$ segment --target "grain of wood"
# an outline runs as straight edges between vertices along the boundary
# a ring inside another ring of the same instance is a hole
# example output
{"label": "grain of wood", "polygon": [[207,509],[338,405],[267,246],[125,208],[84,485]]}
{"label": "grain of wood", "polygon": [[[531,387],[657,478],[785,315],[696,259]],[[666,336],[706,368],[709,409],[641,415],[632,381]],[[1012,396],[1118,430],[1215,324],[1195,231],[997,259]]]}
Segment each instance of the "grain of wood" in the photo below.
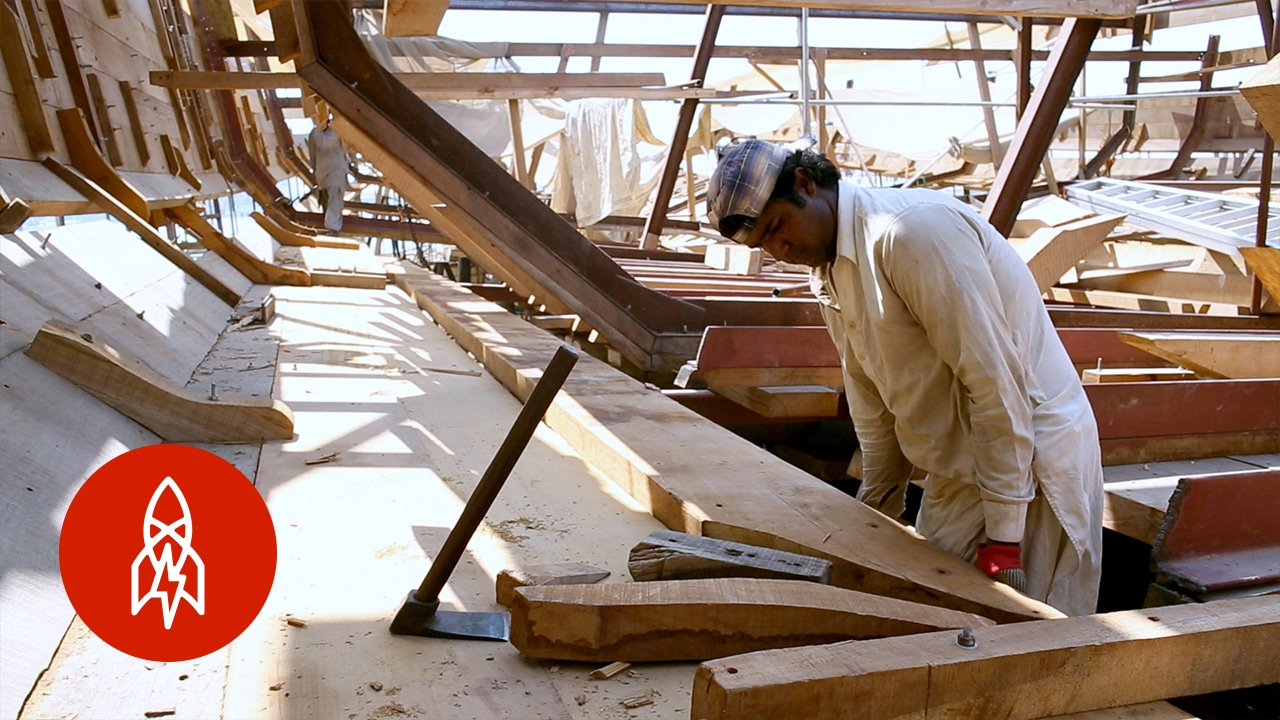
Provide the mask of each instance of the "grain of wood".
{"label": "grain of wood", "polygon": [[830,582],[831,562],[825,559],[667,530],[660,530],[652,533],[633,548],[629,554],[628,569],[634,581],[676,580],[725,577],[743,577],[800,580],[825,584]]}
{"label": "grain of wood", "polygon": [[531,586],[517,589],[512,603],[511,643],[528,657],[584,662],[618,660],[633,662],[701,660],[773,648],[928,632],[944,628],[983,627],[992,622],[975,615],[801,581],[746,578],[721,578],[657,582],[559,586]]}
{"label": "grain of wood", "polygon": [[1114,227],[1123,219],[1125,215],[1107,215],[1075,221],[1061,226],[1036,230],[1027,240],[1017,245],[1016,250],[1027,264],[1033,275],[1040,292],[1044,292],[1055,283],[1080,260],[1102,243]]}
{"label": "grain of wood", "polygon": [[1280,332],[1271,334],[1235,332],[1209,333],[1179,332],[1175,333],[1143,332],[1121,332],[1117,335],[1125,343],[1185,368],[1203,377],[1222,379],[1280,378]]}
{"label": "grain of wood", "polygon": [[495,583],[495,591],[497,604],[510,607],[515,589],[520,587],[546,585],[567,585],[596,583],[611,575],[608,570],[584,563],[553,563],[514,569],[505,569],[498,573]]}

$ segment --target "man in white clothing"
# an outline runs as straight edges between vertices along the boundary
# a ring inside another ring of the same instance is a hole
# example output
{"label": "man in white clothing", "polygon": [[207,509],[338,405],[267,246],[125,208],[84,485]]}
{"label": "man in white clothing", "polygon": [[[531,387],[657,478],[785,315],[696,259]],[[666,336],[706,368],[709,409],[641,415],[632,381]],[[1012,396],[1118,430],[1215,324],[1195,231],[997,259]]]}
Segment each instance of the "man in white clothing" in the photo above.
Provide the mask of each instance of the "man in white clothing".
{"label": "man in white clothing", "polygon": [[327,230],[332,234],[340,231],[343,223],[342,214],[344,203],[344,194],[349,187],[348,180],[348,165],[342,142],[338,135],[329,125],[329,118],[325,115],[316,125],[308,137],[320,203],[324,211],[324,223]]}
{"label": "man in white clothing", "polygon": [[725,237],[766,251],[779,260],[808,265],[826,324],[841,357],[849,405],[862,453],[863,481],[858,498],[894,518],[902,513],[905,489],[914,466],[928,473],[916,528],[934,543],[1027,594],[1074,616],[1096,611],[1101,557],[1102,471],[1096,423],[1083,388],[1051,322],[1029,269],[1003,237],[968,206],[933,190],[864,189],[843,180],[831,161],[813,150],[792,151],[764,141],[747,140],[725,151],[707,193],[712,217]]}

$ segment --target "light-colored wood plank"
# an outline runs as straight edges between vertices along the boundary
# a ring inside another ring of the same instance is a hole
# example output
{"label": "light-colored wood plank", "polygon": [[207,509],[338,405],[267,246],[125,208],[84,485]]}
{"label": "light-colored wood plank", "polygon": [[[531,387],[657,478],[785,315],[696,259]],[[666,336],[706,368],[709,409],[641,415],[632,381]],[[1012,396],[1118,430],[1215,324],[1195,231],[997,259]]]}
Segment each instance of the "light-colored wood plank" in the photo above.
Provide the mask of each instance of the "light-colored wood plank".
{"label": "light-colored wood plank", "polygon": [[1026,263],[1034,276],[1039,290],[1044,292],[1086,255],[1100,245],[1113,228],[1123,220],[1124,215],[1106,215],[1074,221],[1060,226],[1036,230],[1027,240],[1017,245],[1016,250]]}
{"label": "light-colored wood plank", "polygon": [[754,387],[800,385],[813,385],[833,388],[843,386],[843,371],[837,364],[825,367],[772,367],[750,368],[720,368],[700,371],[696,377],[701,379],[710,387]]}
{"label": "light-colored wood plank", "polygon": [[1205,333],[1134,332],[1118,332],[1118,337],[1127,344],[1188,369],[1203,377],[1223,379],[1280,378],[1280,333],[1258,334],[1239,332]]}
{"label": "light-colored wood plank", "polygon": [[799,706],[811,720],[847,717],[851,707],[864,719],[997,717],[1024,720],[1271,683],[1280,680],[1280,597],[1212,602],[975,629],[976,648],[959,648],[954,632],[764,652],[703,663],[695,679],[692,718],[786,717]]}
{"label": "light-colored wood plank", "polygon": [[1238,88],[1240,93],[1257,114],[1257,118],[1273,137],[1280,137],[1280,57],[1271,60]]}
{"label": "light-colored wood plank", "polygon": [[240,296],[225,285],[171,244],[146,221],[96,184],[64,166],[52,157],[46,157],[43,161],[44,166],[73,188],[124,224],[147,244],[175,265],[186,272],[229,305],[235,306]]}
{"label": "light-colored wood plank", "polygon": [[632,548],[629,555],[628,569],[634,581],[676,580],[733,577],[797,580],[830,584],[831,563],[827,560],[783,551],[667,530],[658,530]]}
{"label": "light-colored wood plank", "polygon": [[1107,368],[1085,369],[1082,373],[1082,382],[1086,384],[1120,382],[1167,381],[1174,380],[1192,380],[1196,378],[1196,374],[1192,371],[1182,368],[1136,368]]}
{"label": "light-colored wood plank", "polygon": [[[726,440],[725,430],[592,358],[582,357],[544,420],[596,467],[671,529],[831,559],[833,585],[982,614],[998,620],[1062,616],[1057,610],[1017,594],[863,504],[748,443]],[[532,380],[559,346],[559,341],[494,304],[485,302],[460,287],[420,269],[409,267],[395,279],[443,327],[518,396],[523,397],[532,389]]]}
{"label": "light-colored wood plank", "polygon": [[293,414],[284,403],[267,398],[246,398],[224,397],[214,400],[178,386],[103,342],[66,324],[51,320],[42,326],[26,354],[169,442],[259,442],[266,439],[283,439],[293,436]]}
{"label": "light-colored wood plank", "polygon": [[708,383],[708,387],[715,392],[764,417],[777,418],[808,417],[834,417],[838,414],[839,400],[842,390],[836,388],[816,385],[791,385],[748,387],[720,386]]}
{"label": "light-colored wood plank", "polygon": [[511,644],[528,657],[585,662],[702,660],[773,648],[914,634],[947,628],[990,626],[990,621],[975,615],[801,581],[748,578],[723,578],[659,582],[527,587],[517,589],[512,604]]}
{"label": "light-colored wood plank", "polygon": [[388,37],[415,37],[436,35],[440,24],[449,5],[449,0],[388,0],[384,9],[382,33]]}
{"label": "light-colored wood plank", "polygon": [[706,247],[704,262],[709,267],[727,271],[732,274],[748,276],[757,275],[761,272],[763,261],[762,251],[758,248],[751,248],[735,243],[715,243]]}
{"label": "light-colored wood plank", "polygon": [[1244,247],[1239,249],[1246,264],[1258,278],[1267,292],[1275,301],[1280,302],[1280,248],[1269,247],[1253,248]]}
{"label": "light-colored wood plank", "polygon": [[1099,290],[1165,298],[1176,301],[1188,301],[1245,306],[1249,305],[1252,279],[1241,275],[1226,276],[1219,274],[1156,270],[1084,278],[1063,286],[1069,289]]}
{"label": "light-colored wood plank", "polygon": [[511,606],[516,588],[532,586],[592,584],[605,579],[611,574],[608,570],[584,563],[554,563],[511,569],[505,569],[498,573],[495,583],[495,597],[498,604],[507,607]]}

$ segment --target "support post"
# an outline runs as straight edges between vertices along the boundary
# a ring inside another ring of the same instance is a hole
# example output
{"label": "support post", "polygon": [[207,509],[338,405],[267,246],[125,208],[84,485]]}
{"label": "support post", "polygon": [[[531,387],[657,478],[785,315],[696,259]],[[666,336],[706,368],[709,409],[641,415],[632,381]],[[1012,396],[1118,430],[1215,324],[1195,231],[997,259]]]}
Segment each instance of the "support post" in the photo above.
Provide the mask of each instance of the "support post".
{"label": "support post", "polygon": [[[1003,155],[994,113],[994,108],[988,104],[983,106],[982,111],[990,148],[992,164],[997,169],[1003,161]],[[976,58],[973,62],[976,75],[980,100],[986,103],[991,103],[991,96],[983,59]],[[981,49],[981,42],[976,22],[971,22],[967,24],[968,37],[971,49],[976,50]]]}
{"label": "support post", "polygon": [[526,167],[525,156],[525,151],[522,133],[520,99],[508,99],[508,107],[513,149],[513,160],[515,175],[519,182],[527,188],[533,190],[533,184]]}
{"label": "support post", "polygon": [[[1136,123],[1136,108],[1123,111],[1122,125],[1104,144],[1097,153],[1085,166],[1080,175],[1081,180],[1094,177],[1130,137]],[[1133,17],[1132,28],[1132,50],[1139,51],[1146,33],[1145,29],[1148,15]],[[1137,94],[1140,77],[1141,60],[1135,57],[1130,63],[1129,72],[1126,82],[1126,95]]]}
{"label": "support post", "polygon": [[1033,21],[1031,17],[1025,17],[1019,30],[1015,52],[1015,67],[1017,75],[1017,116],[1020,120],[1030,101],[1032,93],[1030,74],[1033,46]]}
{"label": "support post", "polygon": [[[1140,179],[1179,179],[1186,164],[1202,139],[1205,119],[1210,98],[1200,96],[1196,101],[1192,122],[1174,159],[1165,171],[1146,176]],[[1212,34],[1208,40],[1206,50],[1202,60],[1199,91],[1206,92],[1212,89],[1213,68],[1216,64],[1220,37]]]}
{"label": "support post", "polygon": [[[684,157],[690,131],[698,103],[696,97],[684,100],[673,138],[668,150],[667,160],[641,245],[642,249],[657,249],[681,163]],[[726,5],[713,4],[708,6],[703,35],[695,56],[691,80],[691,85],[700,86],[705,79]]]}
{"label": "support post", "polygon": [[1064,21],[1059,40],[1051,54],[1041,82],[1032,95],[1007,154],[1011,159],[1001,165],[982,213],[1003,235],[1010,233],[1018,211],[1051,142],[1053,134],[1076,79],[1087,58],[1090,47],[1102,23],[1101,18],[1070,18]]}

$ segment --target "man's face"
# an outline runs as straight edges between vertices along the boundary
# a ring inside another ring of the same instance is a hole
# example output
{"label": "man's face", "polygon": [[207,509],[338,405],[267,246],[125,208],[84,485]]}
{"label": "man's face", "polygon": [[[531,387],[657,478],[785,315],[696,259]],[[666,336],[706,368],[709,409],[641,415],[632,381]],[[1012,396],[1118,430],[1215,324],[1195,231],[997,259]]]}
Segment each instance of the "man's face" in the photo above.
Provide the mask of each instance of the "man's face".
{"label": "man's face", "polygon": [[836,240],[836,190],[819,188],[804,171],[797,169],[795,188],[806,203],[803,208],[787,200],[776,200],[767,205],[757,220],[745,244],[751,247],[760,247],[777,260],[815,267],[826,265],[834,259]]}

